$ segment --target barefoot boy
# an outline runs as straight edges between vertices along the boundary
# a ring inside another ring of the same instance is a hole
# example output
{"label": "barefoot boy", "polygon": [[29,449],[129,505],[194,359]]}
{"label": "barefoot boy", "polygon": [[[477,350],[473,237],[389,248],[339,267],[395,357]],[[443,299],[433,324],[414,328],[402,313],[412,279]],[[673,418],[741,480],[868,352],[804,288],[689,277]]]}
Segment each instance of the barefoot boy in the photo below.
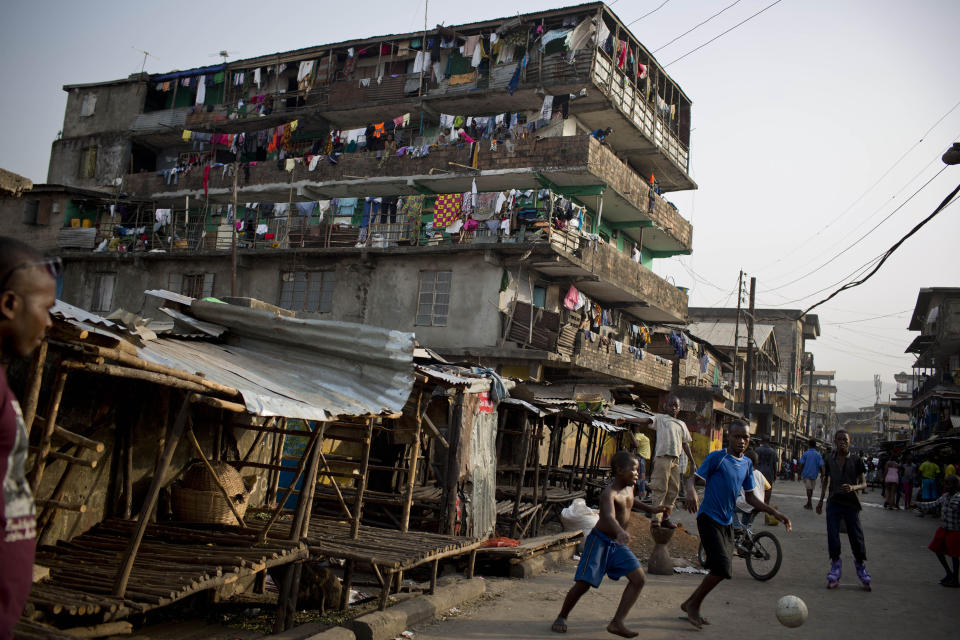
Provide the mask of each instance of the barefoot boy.
{"label": "barefoot boy", "polygon": [[628,580],[615,615],[606,628],[608,632],[627,638],[635,637],[639,634],[627,628],[624,623],[625,617],[637,600],[645,581],[645,576],[638,560],[628,546],[631,537],[624,528],[629,521],[632,507],[650,513],[670,512],[668,507],[651,507],[643,504],[634,492],[638,478],[638,460],[631,452],[619,451],[614,456],[611,463],[614,479],[603,491],[600,498],[600,515],[598,521],[585,542],[583,553],[575,575],[575,583],[566,596],[559,615],[551,627],[554,632],[567,632],[566,618],[581,597],[592,587],[599,587],[604,574],[615,580],[627,575]]}
{"label": "barefoot boy", "polygon": [[686,497],[686,506],[689,512],[697,512],[697,495],[695,487],[695,477],[706,483],[703,502],[697,516],[697,527],[706,556],[705,566],[709,571],[695,591],[681,606],[691,624],[698,629],[708,622],[700,616],[700,608],[704,599],[721,581],[732,577],[732,528],[736,499],[742,487],[746,501],[754,510],[771,514],[783,523],[788,532],[792,528],[788,517],[764,503],[754,493],[753,464],[744,454],[750,439],[748,428],[744,422],[736,420],[730,424],[728,435],[729,443],[727,448],[710,453],[692,476],[687,480]]}

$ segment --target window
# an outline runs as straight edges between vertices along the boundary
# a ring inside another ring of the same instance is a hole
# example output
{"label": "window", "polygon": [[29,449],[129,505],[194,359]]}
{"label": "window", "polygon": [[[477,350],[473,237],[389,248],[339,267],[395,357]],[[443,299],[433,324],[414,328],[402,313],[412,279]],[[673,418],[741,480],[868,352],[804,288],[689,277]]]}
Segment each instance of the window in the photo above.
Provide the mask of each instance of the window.
{"label": "window", "polygon": [[178,274],[169,274],[167,289],[170,291],[195,298],[204,298],[213,296],[213,290],[215,277],[214,273],[208,272],[206,273]]}
{"label": "window", "polygon": [[84,117],[94,116],[97,98],[97,94],[89,93],[83,96],[82,100],[80,116]]}
{"label": "window", "polygon": [[535,285],[533,288],[533,295],[532,302],[535,307],[544,308],[546,307],[546,288],[543,286]]}
{"label": "window", "polygon": [[335,284],[335,271],[288,271],[281,273],[281,282],[279,302],[280,307],[295,311],[301,311],[327,313],[332,311],[333,292]]}
{"label": "window", "polygon": [[419,326],[447,326],[452,276],[452,271],[421,271],[420,276],[418,304],[415,324]]}
{"label": "window", "polygon": [[89,147],[82,149],[80,157],[79,178],[94,178],[95,176],[97,155],[97,147]]}
{"label": "window", "polygon": [[102,272],[94,274],[93,289],[93,296],[91,304],[91,311],[96,312],[108,312],[112,310],[114,293],[116,278],[116,273],[108,272]]}

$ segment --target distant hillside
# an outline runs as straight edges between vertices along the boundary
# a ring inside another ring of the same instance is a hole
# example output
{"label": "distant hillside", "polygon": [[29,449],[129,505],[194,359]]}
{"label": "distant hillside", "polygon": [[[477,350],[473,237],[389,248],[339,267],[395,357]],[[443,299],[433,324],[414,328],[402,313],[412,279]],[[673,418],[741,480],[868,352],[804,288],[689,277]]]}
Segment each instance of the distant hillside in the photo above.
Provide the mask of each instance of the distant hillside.
{"label": "distant hillside", "polygon": [[[855,411],[861,407],[874,405],[875,393],[873,380],[837,380],[837,411]],[[881,400],[885,400],[895,392],[896,384],[891,375],[889,380],[885,377],[882,382]]]}

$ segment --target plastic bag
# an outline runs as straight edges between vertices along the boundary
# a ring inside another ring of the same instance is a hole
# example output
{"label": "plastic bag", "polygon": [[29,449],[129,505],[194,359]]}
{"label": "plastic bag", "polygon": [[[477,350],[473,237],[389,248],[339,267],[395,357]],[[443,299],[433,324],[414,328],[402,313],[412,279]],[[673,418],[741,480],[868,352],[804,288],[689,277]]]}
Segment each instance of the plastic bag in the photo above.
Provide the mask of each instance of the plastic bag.
{"label": "plastic bag", "polygon": [[486,540],[481,546],[485,548],[513,547],[517,547],[521,544],[518,540],[506,537],[499,537]]}
{"label": "plastic bag", "polygon": [[581,498],[577,498],[567,507],[561,511],[560,517],[563,529],[567,531],[582,530],[585,536],[587,536],[599,520],[598,512],[586,505],[585,500]]}

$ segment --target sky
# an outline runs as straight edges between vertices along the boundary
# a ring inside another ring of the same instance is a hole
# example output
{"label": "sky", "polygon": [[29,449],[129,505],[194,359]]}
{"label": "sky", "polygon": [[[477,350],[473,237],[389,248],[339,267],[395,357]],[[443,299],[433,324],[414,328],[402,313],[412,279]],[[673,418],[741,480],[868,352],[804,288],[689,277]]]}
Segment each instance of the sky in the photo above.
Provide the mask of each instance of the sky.
{"label": "sky", "polygon": [[[739,271],[757,278],[756,300],[759,307],[806,309],[849,279],[931,213],[960,180],[960,165],[947,167],[938,158],[960,137],[960,101],[955,30],[960,21],[960,4],[954,0],[917,0],[907,3],[884,0],[617,0],[608,3],[693,100],[690,171],[700,189],[666,195],[694,227],[694,252],[689,256],[655,261],[654,271],[678,285],[690,287],[690,306],[735,306]],[[118,79],[142,69],[154,73],[218,63],[220,49],[236,59],[355,38],[423,29],[425,2],[416,0],[298,3],[281,11],[276,4],[236,0],[230,3],[89,1],[84,3],[7,0],[0,28],[0,79],[9,96],[0,103],[0,166],[43,183],[51,144],[61,127],[66,97],[62,85]],[[870,280],[817,308],[823,334],[809,345],[819,370],[836,370],[838,380],[868,380],[882,374],[885,394],[893,391],[893,372],[909,369],[914,359],[902,352],[915,335],[905,330],[920,287],[960,285],[960,204],[952,204],[903,244]],[[427,24],[456,24],[517,14],[516,0],[487,0],[481,4],[428,2]],[[525,0],[523,12],[577,3]],[[839,402],[858,405],[873,398],[845,396],[841,387]]]}

